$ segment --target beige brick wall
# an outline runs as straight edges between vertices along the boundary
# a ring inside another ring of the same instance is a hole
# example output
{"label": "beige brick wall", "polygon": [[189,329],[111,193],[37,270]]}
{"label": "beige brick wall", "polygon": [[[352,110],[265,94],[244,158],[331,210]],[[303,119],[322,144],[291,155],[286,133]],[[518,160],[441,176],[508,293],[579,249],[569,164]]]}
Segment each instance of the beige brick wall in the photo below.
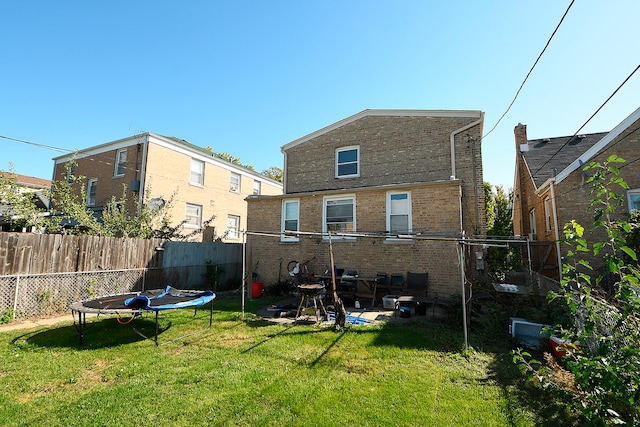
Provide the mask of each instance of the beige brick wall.
{"label": "beige brick wall", "polygon": [[[374,275],[378,272],[406,274],[407,271],[429,271],[431,294],[444,297],[459,293],[461,277],[455,242],[417,240],[406,242],[391,241],[383,238],[360,237],[354,240],[333,240],[334,261],[339,268],[354,269],[363,275]],[[247,238],[247,266],[257,266],[258,279],[268,285],[278,282],[278,277],[287,278],[286,265],[291,260],[312,260],[310,269],[317,273],[323,273],[330,264],[328,241],[318,236],[301,236],[299,242],[282,243],[278,237],[257,236],[251,235]],[[426,184],[402,187],[402,190],[411,190],[413,226],[415,230],[426,232],[444,232],[459,233],[461,229],[460,197],[461,193],[460,183],[456,181],[439,184]],[[352,194],[356,195],[356,218],[358,230],[371,232],[380,231],[384,232],[386,227],[386,188],[356,190]],[[283,197],[278,197],[250,199],[248,230],[279,233],[280,229]],[[321,232],[323,196],[337,194],[328,192],[287,197],[300,199],[300,230],[304,232]]]}
{"label": "beige brick wall", "polygon": [[[368,187],[393,184],[448,181],[452,175],[450,136],[452,132],[476,121],[478,117],[368,116],[359,119],[290,148],[286,152],[286,194],[305,192]],[[484,204],[482,154],[481,143],[482,123],[455,135],[454,141],[456,161],[456,178],[461,180],[463,196],[463,225],[468,234],[486,235],[486,218]],[[360,146],[360,176],[355,178],[335,178],[335,149],[349,146]]]}
{"label": "beige brick wall", "polygon": [[[592,184],[587,182],[587,178],[583,175],[582,170],[578,169],[556,185],[554,189],[558,216],[558,227],[560,240],[564,238],[563,227],[574,219],[588,230],[587,238],[591,242],[604,240],[605,236],[601,230],[592,234],[591,230],[594,222],[593,212],[590,208],[590,201],[595,197],[591,193]],[[530,229],[529,211],[534,207],[536,211],[536,221],[537,239],[551,242],[555,240],[554,228],[555,224],[552,217],[552,232],[546,232],[546,227],[544,211],[544,199],[551,196],[549,189],[538,195],[523,162],[519,161],[517,165],[520,177],[514,190],[515,199],[514,206],[514,231],[516,235],[527,235]],[[638,157],[638,148],[640,141],[640,136],[636,131],[640,125],[640,120],[633,124],[591,160],[603,163],[610,155],[614,154],[625,159],[627,163],[617,164],[620,168],[620,175],[627,183],[631,189],[640,189],[640,168],[635,161]],[[617,210],[618,214],[623,215],[628,211],[626,192],[620,188],[616,188],[617,194],[625,194],[624,205]],[[516,145],[526,138],[526,127],[524,127],[524,138],[522,133],[523,129],[516,126]],[[586,256],[592,266],[597,267],[602,265],[601,257]],[[555,246],[549,257],[549,264],[557,265]],[[565,256],[569,248],[566,244],[560,244],[561,256]],[[549,270],[544,273],[554,277],[555,271]]]}
{"label": "beige brick wall", "polygon": [[[592,184],[586,182],[587,178],[583,175],[581,170],[577,170],[557,185],[558,211],[560,230],[567,223],[574,219],[588,230],[593,228],[594,217],[593,211],[590,207],[590,201],[596,196],[591,194]],[[639,157],[640,135],[637,130],[640,126],[639,119],[594,157],[592,160],[603,164],[609,156],[614,154],[626,160],[626,162],[615,164],[620,170],[619,177],[623,178],[628,185],[630,189],[640,189],[640,167],[637,161]],[[624,194],[624,205],[616,210],[617,216],[624,216],[628,211],[626,191],[617,185],[611,188],[618,194]],[[586,237],[591,242],[605,240],[605,233],[601,230]],[[601,257],[589,257],[593,267],[598,267],[602,265]],[[562,255],[566,254],[568,247],[563,244]],[[589,175],[593,175],[593,171],[587,171]],[[608,180],[612,176],[607,176]]]}
{"label": "beige brick wall", "polygon": [[[90,156],[78,158],[75,174],[89,179],[97,177],[96,207],[105,206],[112,197],[120,198],[122,194],[122,185],[126,185],[130,196],[129,185],[135,179],[140,179],[143,168],[145,175],[142,181],[144,200],[160,197],[168,201],[173,197],[173,202],[170,212],[172,223],[176,225],[185,219],[186,203],[202,206],[203,222],[214,216],[209,228],[193,237],[197,241],[209,241],[224,234],[227,229],[227,215],[235,215],[240,217],[240,230],[246,229],[247,207],[246,198],[253,193],[255,177],[240,168],[227,168],[211,163],[205,163],[205,179],[204,186],[193,185],[189,183],[192,156],[187,150],[170,148],[153,142],[155,137],[151,136],[147,151],[147,159],[144,169],[141,164],[143,157],[142,143],[138,154],[138,145],[143,139],[131,139],[133,144],[127,147],[127,165],[124,177],[114,177],[114,165],[117,149],[105,149]],[[274,195],[282,193],[281,187],[265,180],[261,182],[261,194]],[[238,193],[230,191],[231,169],[241,174],[241,191]],[[56,179],[66,179],[65,165],[58,165],[55,173]],[[185,228],[185,233],[191,232],[193,228]],[[240,242],[240,238],[227,240]],[[86,179],[82,185],[86,188]],[[133,204],[128,208],[133,210]]]}

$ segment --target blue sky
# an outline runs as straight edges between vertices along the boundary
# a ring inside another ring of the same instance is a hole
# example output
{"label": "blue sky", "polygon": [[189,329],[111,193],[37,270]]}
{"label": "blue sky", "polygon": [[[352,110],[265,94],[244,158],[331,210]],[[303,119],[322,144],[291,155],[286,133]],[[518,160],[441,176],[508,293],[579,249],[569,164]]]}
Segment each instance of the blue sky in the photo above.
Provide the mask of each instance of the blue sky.
{"label": "blue sky", "polygon": [[[505,1],[358,1],[342,0],[304,1],[58,1],[32,0],[0,4],[0,136],[73,151],[147,131],[180,137],[200,146],[212,146],[215,152],[228,152],[260,170],[282,165],[281,145],[366,109],[484,110],[486,135],[505,111],[569,5],[571,0]],[[529,139],[573,135],[640,63],[640,3],[636,0],[576,0],[508,114],[482,142],[485,182],[512,187],[515,150],[513,128],[519,123],[527,124]],[[64,153],[0,137],[0,171],[12,168],[19,174],[51,179],[54,157]],[[640,75],[639,71],[580,133],[609,131],[640,106]]]}

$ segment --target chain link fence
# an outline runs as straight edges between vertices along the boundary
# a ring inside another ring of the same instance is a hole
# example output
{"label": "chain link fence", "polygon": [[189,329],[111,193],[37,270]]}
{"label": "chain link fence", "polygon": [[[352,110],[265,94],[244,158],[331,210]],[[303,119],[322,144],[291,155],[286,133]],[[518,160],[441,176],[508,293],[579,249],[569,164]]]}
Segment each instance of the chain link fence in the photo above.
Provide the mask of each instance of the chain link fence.
{"label": "chain link fence", "polygon": [[190,267],[152,268],[44,274],[0,276],[0,313],[3,319],[36,318],[69,313],[71,304],[78,301],[102,296],[162,288],[168,285],[182,289],[196,289],[203,286],[203,276],[206,266],[194,266]]}

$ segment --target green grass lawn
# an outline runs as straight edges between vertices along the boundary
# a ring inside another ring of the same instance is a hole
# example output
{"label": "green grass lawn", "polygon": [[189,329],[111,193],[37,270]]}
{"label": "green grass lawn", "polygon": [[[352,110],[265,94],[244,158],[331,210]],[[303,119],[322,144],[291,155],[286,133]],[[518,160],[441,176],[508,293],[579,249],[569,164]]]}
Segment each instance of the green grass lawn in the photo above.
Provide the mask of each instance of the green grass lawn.
{"label": "green grass lawn", "polygon": [[[460,322],[441,324],[418,320],[405,324],[392,323],[351,327],[339,332],[310,325],[274,324],[251,314],[241,319],[239,295],[229,294],[216,298],[212,328],[208,330],[208,310],[200,310],[194,321],[192,310],[169,311],[160,314],[160,347],[110,318],[89,319],[84,345],[80,346],[76,330],[69,321],[51,327],[0,333],[0,424],[8,426],[192,426],[196,425],[247,426],[465,426],[469,425],[498,426],[566,425],[570,418],[561,411],[561,403],[542,398],[538,390],[527,386],[510,357],[507,332],[494,328],[470,332],[470,343],[475,350],[465,352]],[[134,323],[152,335],[154,322],[151,315]],[[248,302],[247,310],[250,314],[270,301],[265,298]],[[180,335],[204,329],[202,333],[175,340]]]}

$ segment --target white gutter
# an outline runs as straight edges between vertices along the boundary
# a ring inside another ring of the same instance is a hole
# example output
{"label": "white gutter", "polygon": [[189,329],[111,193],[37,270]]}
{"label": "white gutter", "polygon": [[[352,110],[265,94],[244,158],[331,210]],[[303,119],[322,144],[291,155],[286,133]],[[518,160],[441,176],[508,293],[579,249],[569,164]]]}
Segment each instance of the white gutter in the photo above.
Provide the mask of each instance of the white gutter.
{"label": "white gutter", "polygon": [[453,131],[450,135],[451,164],[451,168],[452,172],[450,177],[450,181],[456,179],[455,154],[455,144],[454,146],[455,135],[471,128],[481,123],[482,123],[484,117],[484,113],[480,111],[480,117],[478,120],[471,123],[463,127]]}
{"label": "white gutter", "polygon": [[550,188],[552,207],[554,226],[556,253],[558,265],[559,281],[562,282],[562,262],[560,250],[560,244],[558,223],[558,219],[555,194],[555,189],[554,180],[549,183]]}

